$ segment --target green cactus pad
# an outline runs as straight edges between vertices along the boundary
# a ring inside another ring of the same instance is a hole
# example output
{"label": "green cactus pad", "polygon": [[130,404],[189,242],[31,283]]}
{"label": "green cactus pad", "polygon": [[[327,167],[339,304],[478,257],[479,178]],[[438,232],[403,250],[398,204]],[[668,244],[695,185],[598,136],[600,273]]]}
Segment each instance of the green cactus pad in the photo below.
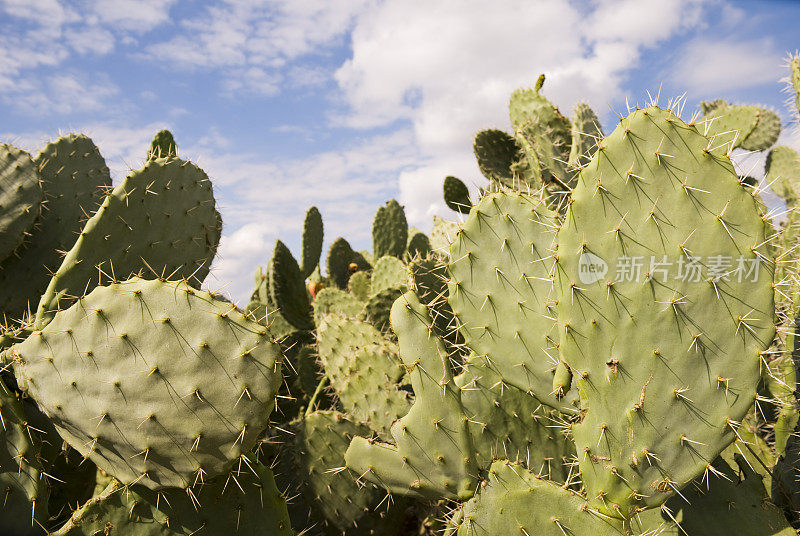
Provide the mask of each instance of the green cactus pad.
{"label": "green cactus pad", "polygon": [[39,432],[30,428],[23,408],[0,378],[0,497],[0,533],[18,535],[41,534],[39,523],[46,523],[48,497],[43,468],[39,460],[40,455],[39,448],[34,440]]}
{"label": "green cactus pad", "polygon": [[240,455],[250,449],[267,422],[280,380],[280,351],[265,328],[246,319],[232,304],[182,283],[135,280],[98,288],[68,309],[58,313],[46,327],[13,348],[17,381],[38,403],[67,442],[102,469],[125,483],[137,482],[153,489],[169,486],[182,487],[225,472]]}
{"label": "green cactus pad", "polygon": [[91,139],[83,135],[71,134],[48,144],[35,159],[39,172],[46,202],[45,207],[29,240],[12,255],[0,264],[0,310],[12,318],[20,318],[30,307],[34,313],[38,300],[45,291],[53,273],[57,270],[62,261],[63,253],[72,247],[86,219],[95,212],[102,201],[107,189],[111,188],[110,174],[103,158]]}
{"label": "green cactus pad", "polygon": [[[367,270],[371,267],[363,255],[353,250],[346,239],[339,237],[330,246],[327,258],[327,267],[328,277],[341,289],[346,289],[348,281],[354,271]],[[355,265],[355,270],[352,269],[352,265]]]}
{"label": "green cactus pad", "polygon": [[573,403],[577,396],[564,397],[562,393],[554,393],[553,378],[558,362],[558,333],[555,329],[554,298],[551,277],[557,223],[554,215],[541,200],[520,194],[501,192],[486,195],[472,211],[451,248],[448,270],[452,276],[448,284],[450,305],[462,325],[460,329],[467,345],[477,354],[486,355],[496,372],[510,384],[532,394],[542,402],[561,411],[578,412]]}
{"label": "green cactus pad", "polygon": [[37,309],[37,324],[39,328],[56,311],[65,307],[96,285],[125,279],[139,273],[175,279],[185,278],[198,287],[207,274],[217,248],[218,224],[211,184],[204,172],[192,163],[177,159],[162,159],[148,161],[143,169],[133,172],[108,195],[96,214],[87,221],[77,240],[48,285]]}
{"label": "green cactus pad", "polygon": [[720,104],[704,116],[698,123],[700,132],[711,140],[710,146],[724,154],[730,149],[739,148],[755,151],[762,151],[767,149],[775,143],[780,135],[781,125],[780,118],[770,110],[753,106]]}
{"label": "green cactus pad", "polygon": [[765,180],[776,193],[784,199],[789,206],[795,206],[800,196],[800,156],[794,149],[784,146],[776,146],[769,153],[766,160],[765,169]]}
{"label": "green cactus pad", "polygon": [[74,512],[70,520],[52,536],[95,536],[99,535],[118,536],[189,536],[203,534],[247,536],[273,535],[278,536],[290,536],[294,534],[290,524],[285,501],[276,486],[270,469],[247,458],[231,474],[218,477],[193,490],[170,489],[154,492],[142,486],[125,487],[117,481],[112,481],[107,488]]}
{"label": "green cactus pad", "polygon": [[460,229],[459,221],[454,221],[446,220],[438,216],[434,216],[434,222],[433,229],[430,235],[430,243],[432,251],[437,254],[445,256],[449,254],[451,244],[455,239]]}
{"label": "green cactus pad", "polygon": [[391,330],[390,319],[390,314],[393,303],[397,299],[403,294],[403,290],[395,287],[382,290],[370,298],[366,304],[364,310],[364,318],[375,327],[387,336],[392,337],[394,335]]}
{"label": "green cactus pad", "polygon": [[310,277],[319,264],[323,244],[324,232],[322,217],[317,207],[311,206],[305,214],[301,246],[302,252],[300,267],[304,279]]}
{"label": "green cactus pad", "polygon": [[28,153],[10,145],[0,143],[0,260],[7,258],[22,243],[25,236],[39,216],[43,195],[37,167]]}
{"label": "green cactus pad", "polygon": [[728,106],[727,101],[721,99],[717,99],[712,101],[701,101],[700,105],[702,113],[706,115],[710,113],[718,108]]}
{"label": "green cactus pad", "polygon": [[504,461],[498,461],[491,465],[487,480],[482,483],[476,496],[465,504],[459,515],[457,536],[531,535],[542,536],[625,535],[622,523],[608,518],[588,507],[584,498],[572,491],[545,480],[521,466]]}
{"label": "green cactus pad", "polygon": [[171,132],[167,129],[163,129],[154,136],[147,154],[147,160],[153,160],[159,158],[173,158],[177,157],[177,145]]}
{"label": "green cactus pad", "polygon": [[371,294],[374,295],[384,290],[394,288],[402,288],[404,291],[408,284],[408,267],[403,261],[391,256],[386,256],[380,258],[375,264],[372,272],[371,281]]}
{"label": "green cactus pad", "polygon": [[541,74],[534,89],[518,89],[512,93],[509,105],[510,119],[515,131],[517,142],[522,148],[524,153],[534,153],[541,169],[542,179],[546,185],[555,183],[558,189],[570,188],[574,182],[567,168],[572,142],[571,126],[569,120],[562,115],[556,107],[539,93],[544,81],[544,75]]}
{"label": "green cactus pad", "polygon": [[407,258],[410,259],[423,258],[428,256],[431,251],[431,247],[430,240],[427,235],[420,231],[416,230],[409,230],[409,237],[407,247]]}
{"label": "green cactus pad", "polygon": [[569,160],[570,165],[576,167],[582,166],[588,164],[597,148],[599,142],[604,136],[598,117],[592,109],[585,103],[578,103],[575,108],[572,123],[572,139]]}
{"label": "green cactus pad", "polygon": [[348,290],[351,295],[361,301],[364,302],[368,300],[371,292],[371,285],[370,274],[365,271],[360,271],[353,274],[348,281]]}
{"label": "green cactus pad", "polygon": [[314,326],[312,309],[305,283],[305,279],[295,259],[288,248],[278,239],[273,252],[273,255],[268,267],[267,277],[270,302],[275,305],[283,317],[292,325],[298,329],[305,330],[311,330]]}
{"label": "green cactus pad", "polygon": [[427,498],[467,499],[474,493],[477,473],[477,465],[458,386],[454,383],[449,361],[441,341],[433,335],[427,309],[421,304],[413,292],[408,292],[393,305],[391,317],[392,326],[399,339],[400,357],[408,371],[416,400],[408,413],[391,427],[394,444],[382,443],[362,437],[354,437],[346,454],[347,467],[363,478],[398,494]]}
{"label": "green cactus pad", "polygon": [[452,210],[464,214],[468,214],[472,205],[468,187],[458,178],[451,176],[447,176],[444,181],[443,186],[443,195],[446,205]]}
{"label": "green cactus pad", "polygon": [[328,314],[323,319],[317,331],[319,357],[326,375],[344,410],[357,421],[368,423],[373,430],[384,437],[391,437],[389,431],[393,422],[408,412],[411,405],[409,394],[400,388],[400,381],[405,371],[399,358],[397,345],[384,337],[376,328],[367,323],[333,314]]}
{"label": "green cactus pad", "polygon": [[401,259],[407,247],[408,233],[408,226],[403,208],[396,200],[392,199],[377,210],[372,226],[373,256],[376,261],[385,256],[390,255]]}
{"label": "green cactus pad", "polygon": [[590,501],[607,514],[628,517],[642,507],[657,506],[698,475],[735,439],[735,428],[752,406],[760,375],[759,364],[774,335],[773,316],[772,260],[766,258],[765,229],[756,200],[742,187],[729,159],[706,150],[708,140],[669,111],[651,107],[632,112],[602,143],[595,157],[582,171],[558,238],[557,262],[555,267],[561,359],[570,366],[580,392],[581,422],[573,427],[582,478]]}
{"label": "green cactus pad", "polygon": [[478,466],[487,469],[497,458],[504,458],[519,463],[539,475],[549,480],[562,483],[567,480],[569,472],[567,464],[575,458],[575,445],[567,436],[568,422],[556,412],[550,411],[534,397],[506,383],[487,364],[485,358],[472,355],[466,362],[464,372],[455,378],[455,382],[461,389],[461,400],[466,411]]}
{"label": "green cactus pad", "polygon": [[797,114],[800,115],[800,54],[797,54],[789,59],[790,74],[789,78],[790,86],[790,90]]}
{"label": "green cactus pad", "polygon": [[320,326],[322,319],[327,313],[332,313],[349,318],[356,318],[362,311],[364,307],[364,303],[351,294],[336,288],[329,287],[321,290],[313,302],[315,326]]}
{"label": "green cactus pad", "polygon": [[791,528],[783,514],[772,502],[758,474],[752,470],[747,462],[737,454],[737,462],[739,473],[724,461],[719,459],[714,462],[702,480],[695,481],[681,491],[681,496],[675,496],[663,506],[671,513],[660,512],[662,519],[665,523],[674,518],[680,528],[670,531],[669,534],[689,536],[723,535],[734,534],[753,536],[793,536],[797,533]]}
{"label": "green cactus pad", "polygon": [[413,289],[421,301],[429,310],[435,332],[443,341],[451,359],[455,358],[465,351],[464,339],[457,327],[457,323],[453,312],[447,300],[447,284],[448,276],[445,262],[436,256],[416,260],[411,263],[409,267]]}
{"label": "green cactus pad", "polygon": [[345,469],[345,453],[352,437],[371,434],[365,425],[355,423],[340,413],[316,411],[307,415],[291,426],[295,434],[293,454],[296,468],[295,474],[301,482],[300,491],[306,502],[323,515],[329,528],[326,532],[350,535],[390,534],[395,532],[405,516],[406,505],[402,498],[386,497],[386,492],[373,484],[356,482],[358,476]]}
{"label": "green cactus pad", "polygon": [[488,129],[477,132],[473,142],[473,148],[480,171],[487,179],[512,188],[517,186],[511,167],[521,157],[514,137],[499,129]]}

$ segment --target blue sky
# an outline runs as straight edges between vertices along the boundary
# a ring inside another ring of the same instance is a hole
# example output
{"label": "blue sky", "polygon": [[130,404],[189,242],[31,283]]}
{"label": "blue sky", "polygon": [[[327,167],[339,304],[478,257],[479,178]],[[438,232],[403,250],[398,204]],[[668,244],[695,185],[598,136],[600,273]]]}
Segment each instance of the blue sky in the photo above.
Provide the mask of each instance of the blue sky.
{"label": "blue sky", "polygon": [[[661,88],[662,101],[686,93],[685,117],[690,117],[700,100],[716,98],[768,105],[781,115],[787,128],[781,142],[800,148],[800,137],[782,91],[786,53],[800,48],[800,1],[727,2],[718,0],[500,0],[493,2],[470,0],[231,0],[209,3],[196,0],[105,0],[62,2],[55,0],[0,0],[0,140],[35,152],[62,131],[87,132],[99,146],[117,180],[141,164],[152,135],[162,127],[173,130],[182,156],[198,162],[211,176],[225,224],[222,244],[208,284],[243,302],[251,290],[253,269],[269,259],[275,238],[281,237],[297,252],[304,209],[315,203],[325,218],[327,243],[343,235],[359,248],[369,248],[371,217],[382,202],[395,196],[404,204],[411,224],[428,230],[434,214],[455,217],[440,201],[443,176],[453,173],[474,187],[484,183],[474,163],[470,141],[477,130],[494,126],[508,130],[507,100],[512,89],[533,84],[540,72],[548,75],[544,91],[567,115],[579,99],[591,103],[609,133],[617,120],[610,108],[624,113],[626,103],[643,103]],[[757,174],[761,159],[752,156],[745,165]]]}

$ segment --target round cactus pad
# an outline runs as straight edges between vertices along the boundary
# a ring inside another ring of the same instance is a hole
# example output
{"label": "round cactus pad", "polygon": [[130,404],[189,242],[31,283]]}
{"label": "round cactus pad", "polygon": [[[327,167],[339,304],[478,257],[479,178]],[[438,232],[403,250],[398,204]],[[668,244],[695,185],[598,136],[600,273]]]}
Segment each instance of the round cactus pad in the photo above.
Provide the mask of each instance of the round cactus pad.
{"label": "round cactus pad", "polygon": [[156,490],[168,486],[184,487],[222,473],[255,443],[257,436],[267,424],[280,380],[280,350],[265,328],[246,319],[232,304],[180,283],[136,279],[96,289],[69,308],[58,313],[46,327],[13,348],[17,380],[38,403],[67,442],[102,469],[127,484],[135,482]]}

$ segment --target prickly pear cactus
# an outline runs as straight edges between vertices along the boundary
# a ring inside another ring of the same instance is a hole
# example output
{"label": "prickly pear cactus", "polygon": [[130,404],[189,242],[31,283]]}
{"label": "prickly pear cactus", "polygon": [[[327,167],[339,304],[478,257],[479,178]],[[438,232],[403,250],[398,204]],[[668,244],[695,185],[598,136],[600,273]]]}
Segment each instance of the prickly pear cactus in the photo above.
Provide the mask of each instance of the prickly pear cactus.
{"label": "prickly pear cactus", "polygon": [[310,330],[314,328],[313,312],[305,284],[305,279],[297,262],[289,250],[279,239],[275,246],[273,255],[268,267],[267,278],[270,303],[274,303],[282,317],[297,329]]}
{"label": "prickly pear cactus", "polygon": [[600,146],[590,164],[582,170],[559,235],[554,273],[557,290],[561,359],[570,367],[580,392],[581,421],[573,427],[582,479],[591,503],[608,515],[628,518],[641,508],[657,506],[698,475],[736,438],[736,429],[753,404],[762,356],[774,338],[772,260],[766,256],[765,229],[755,199],[742,187],[729,159],[711,152],[713,143],[667,110],[651,107],[632,112]]}
{"label": "prickly pear cactus", "polygon": [[531,184],[529,180],[540,181],[540,178],[528,177],[515,177],[511,167],[520,159],[520,152],[514,137],[498,129],[487,129],[477,133],[474,139],[473,146],[474,153],[480,170],[487,179],[510,188],[520,187],[520,181],[526,186],[539,186],[535,183]]}
{"label": "prickly pear cactus", "polygon": [[71,303],[96,285],[125,279],[138,274],[175,279],[185,278],[198,287],[207,274],[217,249],[218,223],[211,183],[205,173],[192,163],[175,158],[162,159],[148,161],[141,170],[134,171],[108,195],[96,214],[87,221],[77,240],[50,281],[37,309],[37,324],[40,328],[55,312]]}
{"label": "prickly pear cactus", "polygon": [[53,536],[138,535],[188,536],[201,533],[255,536],[266,534],[278,536],[289,536],[293,534],[289,520],[285,499],[281,496],[269,469],[249,458],[242,458],[243,462],[231,473],[211,480],[195,491],[170,488],[156,493],[142,486],[127,487],[114,480],[100,493],[74,512],[70,520],[56,532]]}
{"label": "prickly pear cactus", "polygon": [[796,54],[789,59],[790,73],[789,80],[790,84],[790,89],[797,113],[800,114],[800,54]]}
{"label": "prickly pear cactus", "polygon": [[376,261],[384,256],[390,255],[399,258],[405,253],[408,237],[408,226],[403,208],[396,200],[392,199],[384,206],[379,208],[375,216],[372,229],[373,247],[373,256]]}
{"label": "prickly pear cactus", "polygon": [[339,237],[330,246],[327,258],[327,267],[328,277],[341,289],[346,289],[349,278],[354,272],[371,268],[370,264],[366,260],[363,255],[353,250],[349,243],[346,239]]}
{"label": "prickly pear cactus", "polygon": [[737,148],[754,151],[763,151],[772,146],[777,140],[781,131],[781,125],[780,118],[771,110],[754,106],[730,105],[724,101],[715,101],[711,107],[707,105],[705,109],[709,110],[699,123],[702,133],[711,139],[713,149],[721,150],[723,155],[729,150]]}
{"label": "prickly pear cactus", "polygon": [[576,413],[575,396],[565,397],[563,392],[554,392],[553,380],[558,361],[558,332],[555,328],[553,307],[557,303],[551,282],[557,224],[555,215],[541,200],[511,192],[502,192],[486,195],[471,212],[451,247],[448,269],[451,276],[449,283],[449,303],[461,324],[460,331],[467,345],[478,355],[485,355],[494,370],[508,383],[526,392],[530,392],[542,402],[559,410]]}
{"label": "prickly pear cactus", "polygon": [[446,176],[443,185],[443,195],[446,205],[452,210],[462,214],[468,214],[472,205],[470,198],[468,187],[462,181],[455,177],[451,176]]}
{"label": "prickly pear cactus", "polygon": [[796,206],[800,195],[800,156],[794,149],[784,146],[776,146],[768,153],[765,165],[765,180],[776,193],[790,206]]}
{"label": "prickly pear cactus", "polygon": [[604,135],[598,118],[594,111],[585,103],[578,103],[575,108],[572,121],[572,139],[569,160],[570,166],[579,167],[588,164],[597,148],[598,144]]}
{"label": "prickly pear cactus", "polygon": [[147,160],[151,160],[159,158],[172,158],[177,157],[177,146],[173,136],[169,130],[163,129],[154,136],[147,154]]}
{"label": "prickly pear cactus", "polygon": [[302,253],[300,267],[304,279],[310,277],[319,264],[320,257],[322,250],[324,234],[323,222],[320,212],[316,207],[313,206],[308,209],[305,216],[303,228],[301,249]]}
{"label": "prickly pear cactus", "polygon": [[5,259],[22,243],[27,232],[33,225],[39,214],[43,196],[38,170],[28,153],[10,145],[0,143],[0,208],[0,259]]}
{"label": "prickly pear cactus", "polygon": [[363,478],[395,493],[424,498],[438,498],[467,499],[473,494],[477,472],[477,467],[464,409],[460,397],[460,390],[453,380],[449,360],[441,341],[433,335],[427,309],[419,301],[413,292],[408,292],[393,305],[391,317],[392,326],[399,339],[400,357],[408,370],[415,397],[414,403],[407,415],[394,422],[391,429],[394,445],[356,436],[345,454],[347,466]]}
{"label": "prickly pear cactus", "polygon": [[42,466],[39,459],[39,447],[36,443],[37,431],[30,428],[22,405],[13,395],[0,378],[0,493],[2,497],[0,504],[0,533],[17,535],[42,534],[38,524],[46,523],[48,497],[46,484]]}
{"label": "prickly pear cactus", "polygon": [[395,257],[390,256],[386,256],[380,258],[375,264],[371,278],[370,294],[373,295],[387,289],[396,288],[403,288],[404,290],[408,283],[408,268],[406,264]]}
{"label": "prickly pear cactus", "polygon": [[83,135],[70,134],[46,145],[35,159],[46,204],[29,239],[13,254],[0,263],[0,308],[8,317],[19,318],[30,308],[34,314],[37,302],[48,286],[52,275],[61,264],[64,251],[70,251],[87,218],[93,214],[101,203],[105,194],[111,187],[110,173],[101,154],[91,139]]}
{"label": "prickly pear cactus", "polygon": [[622,522],[604,516],[587,505],[585,499],[573,491],[561,487],[518,465],[505,461],[496,461],[490,468],[487,479],[483,481],[476,496],[465,503],[454,524],[458,527],[456,536],[488,536],[512,534],[554,536],[594,534],[600,536],[626,534]]}
{"label": "prickly pear cactus", "polygon": [[58,313],[48,325],[11,349],[18,384],[41,406],[65,441],[102,469],[128,485],[135,482],[155,490],[164,487],[186,487],[222,473],[252,447],[260,431],[266,426],[280,380],[280,350],[265,328],[246,319],[232,304],[182,283],[135,279],[96,289],[69,308]]}

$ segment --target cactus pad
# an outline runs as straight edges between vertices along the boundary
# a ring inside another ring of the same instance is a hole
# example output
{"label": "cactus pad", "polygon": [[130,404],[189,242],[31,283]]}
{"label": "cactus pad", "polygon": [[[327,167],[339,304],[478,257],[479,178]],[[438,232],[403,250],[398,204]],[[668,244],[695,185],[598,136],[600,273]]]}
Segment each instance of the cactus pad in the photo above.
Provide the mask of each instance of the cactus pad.
{"label": "cactus pad", "polygon": [[477,354],[487,356],[494,369],[505,381],[526,392],[530,392],[543,403],[563,411],[578,411],[571,405],[575,397],[564,398],[562,393],[554,393],[553,377],[558,361],[558,334],[555,328],[553,305],[555,305],[551,277],[556,226],[555,216],[541,200],[520,194],[502,192],[487,195],[474,207],[451,248],[450,261],[449,302],[461,325],[460,330],[468,346]]}
{"label": "cactus pad", "polygon": [[43,196],[37,168],[28,153],[10,145],[0,143],[0,260],[7,258],[23,241],[24,236],[33,225],[39,214]]}
{"label": "cactus pad", "polygon": [[765,180],[776,193],[784,199],[789,206],[794,206],[800,198],[800,155],[792,148],[785,146],[776,146],[771,150],[767,156],[765,167]]}
{"label": "cactus pad", "polygon": [[172,158],[177,157],[177,145],[171,132],[167,129],[163,129],[154,136],[147,154],[147,160],[153,160],[159,158]]}
{"label": "cactus pad", "polygon": [[468,214],[472,205],[470,200],[469,189],[462,181],[455,177],[451,176],[447,176],[444,181],[443,186],[443,195],[446,205],[452,210],[462,214]]}
{"label": "cactus pad", "polygon": [[627,517],[641,508],[659,505],[699,474],[735,439],[735,429],[752,406],[759,377],[761,355],[774,339],[772,261],[766,257],[765,228],[755,199],[742,187],[729,159],[710,150],[709,140],[667,110],[651,107],[632,112],[603,142],[589,165],[582,170],[567,214],[558,235],[556,278],[561,357],[570,367],[580,392],[582,421],[573,428],[582,477],[590,501],[609,515]]}
{"label": "cactus pad", "polygon": [[377,210],[372,227],[373,249],[373,256],[376,261],[384,256],[390,255],[398,258],[402,257],[406,249],[408,237],[408,226],[403,207],[393,198]]}
{"label": "cactus pad", "polygon": [[311,206],[306,213],[304,221],[301,247],[302,251],[300,267],[304,279],[310,277],[319,264],[320,257],[322,250],[324,234],[323,222],[320,212],[316,207]]}
{"label": "cactus pad", "polygon": [[416,230],[409,230],[409,238],[407,246],[407,258],[412,259],[429,256],[431,250],[430,240],[427,235],[420,231]]}
{"label": "cactus pad", "polygon": [[282,317],[295,327],[302,330],[310,330],[314,328],[313,313],[305,283],[305,279],[295,259],[289,250],[279,239],[275,246],[272,258],[269,264],[267,274],[269,301],[276,306]]}
{"label": "cactus pad", "polygon": [[373,295],[387,289],[396,288],[403,288],[407,287],[409,275],[407,265],[396,257],[388,256],[380,258],[375,264],[371,278],[371,289],[370,293]]}
{"label": "cactus pad", "polygon": [[327,258],[327,267],[328,277],[341,289],[346,289],[348,281],[354,271],[366,270],[371,267],[365,258],[359,253],[353,250],[346,239],[339,237],[330,246]]}
{"label": "cactus pad", "polygon": [[12,348],[18,382],[33,396],[67,442],[99,467],[125,483],[137,482],[154,489],[167,486],[182,487],[225,472],[237,458],[251,447],[266,424],[280,380],[280,350],[263,327],[246,319],[232,304],[181,283],[133,280],[98,288],[66,310],[59,312],[44,329]]}
{"label": "cactus pad", "polygon": [[87,221],[79,237],[50,282],[39,304],[36,317],[40,327],[53,312],[73,301],[95,285],[124,279],[142,272],[173,279],[185,278],[197,287],[204,280],[215,254],[218,223],[211,184],[204,172],[192,163],[177,159],[162,159],[148,161],[143,169],[133,172],[108,195],[96,214]]}
{"label": "cactus pad", "polygon": [[386,444],[362,437],[354,438],[346,454],[347,466],[363,478],[401,495],[431,498],[468,498],[473,494],[477,471],[472,444],[458,386],[454,383],[448,357],[440,340],[433,335],[427,309],[421,304],[413,292],[408,292],[393,305],[391,317],[392,326],[399,339],[400,357],[408,371],[415,396],[414,404],[406,416],[392,424],[391,431],[395,444]]}
{"label": "cactus pad", "polygon": [[35,311],[37,301],[46,289],[52,274],[59,267],[64,252],[69,250],[75,242],[86,219],[95,212],[107,190],[111,188],[111,178],[104,160],[95,144],[87,136],[70,134],[46,145],[36,158],[45,198],[45,207],[29,240],[11,256],[0,264],[0,310],[13,318],[20,318],[29,306]]}
{"label": "cactus pad", "polygon": [[511,169],[513,164],[519,159],[519,151],[514,137],[499,129],[486,129],[478,132],[474,138],[473,147],[480,171],[490,180],[509,187],[515,187],[515,179]]}
{"label": "cactus pad", "polygon": [[337,288],[325,288],[320,291],[313,303],[315,325],[319,326],[324,316],[329,313],[335,313],[338,315],[349,318],[354,318],[360,314],[364,307],[364,303],[353,295]]}
{"label": "cactus pad", "polygon": [[572,139],[569,160],[569,164],[573,166],[582,166],[588,163],[596,150],[599,142],[604,136],[598,117],[592,109],[585,103],[578,103],[575,108],[572,123]]}

